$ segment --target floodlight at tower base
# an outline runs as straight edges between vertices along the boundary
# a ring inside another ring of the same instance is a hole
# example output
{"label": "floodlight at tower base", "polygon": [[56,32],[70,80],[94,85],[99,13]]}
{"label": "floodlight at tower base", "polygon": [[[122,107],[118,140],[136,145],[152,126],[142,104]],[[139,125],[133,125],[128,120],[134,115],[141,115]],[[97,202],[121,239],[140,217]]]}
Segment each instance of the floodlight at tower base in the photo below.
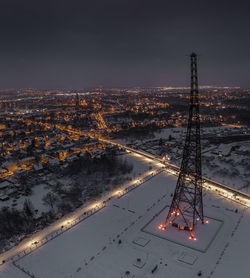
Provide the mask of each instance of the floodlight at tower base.
{"label": "floodlight at tower base", "polygon": [[[160,224],[158,227],[159,230],[165,231],[170,224],[172,228],[173,227],[181,231],[181,230],[186,231],[190,233],[190,237],[189,235],[188,239],[191,240],[197,241],[197,237],[195,235],[194,231],[196,230],[189,226],[184,226],[177,223],[178,222],[169,221],[168,223]],[[204,221],[200,223],[204,224],[208,224],[210,223],[208,219],[207,219]]]}
{"label": "floodlight at tower base", "polygon": [[[183,246],[196,250],[203,252],[205,252],[216,237],[218,233],[223,225],[223,220],[218,218],[213,215],[210,216],[208,215],[204,217],[204,224],[201,223],[201,220],[199,220],[197,225],[193,231],[181,230],[177,228],[169,222],[166,226],[162,221],[169,209],[169,206],[165,206],[164,208],[151,218],[151,220],[142,227],[142,231],[149,234],[157,237],[174,243]],[[174,223],[178,221],[177,218]]]}

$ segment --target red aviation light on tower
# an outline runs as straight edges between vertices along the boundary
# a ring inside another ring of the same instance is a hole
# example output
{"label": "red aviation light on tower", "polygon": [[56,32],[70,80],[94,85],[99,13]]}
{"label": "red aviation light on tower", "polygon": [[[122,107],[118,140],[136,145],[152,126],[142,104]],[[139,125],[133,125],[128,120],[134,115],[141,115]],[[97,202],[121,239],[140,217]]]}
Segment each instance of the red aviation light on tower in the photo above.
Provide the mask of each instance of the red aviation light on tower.
{"label": "red aviation light on tower", "polygon": [[159,230],[165,230],[167,228],[162,224],[161,223],[158,227]]}
{"label": "red aviation light on tower", "polygon": [[189,236],[188,239],[190,240],[197,241],[197,238],[195,237]]}

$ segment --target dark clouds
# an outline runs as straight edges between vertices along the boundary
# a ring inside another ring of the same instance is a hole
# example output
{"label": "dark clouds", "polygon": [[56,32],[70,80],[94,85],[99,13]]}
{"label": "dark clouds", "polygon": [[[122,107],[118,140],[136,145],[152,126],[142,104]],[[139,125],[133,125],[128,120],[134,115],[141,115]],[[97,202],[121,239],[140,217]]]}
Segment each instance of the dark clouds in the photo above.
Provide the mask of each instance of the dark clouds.
{"label": "dark clouds", "polygon": [[249,9],[247,1],[239,1],[232,3],[223,0],[197,1],[192,0],[158,1],[118,0],[112,1],[100,0],[42,1],[8,0],[0,3],[0,87],[57,87],[76,88],[99,85],[110,86],[145,85],[186,85],[188,81],[188,74],[189,64],[187,54],[194,50],[200,54],[199,61],[200,79],[203,84],[232,85],[239,85],[245,87],[250,87],[249,69],[250,59],[250,38],[249,34],[250,20]]}

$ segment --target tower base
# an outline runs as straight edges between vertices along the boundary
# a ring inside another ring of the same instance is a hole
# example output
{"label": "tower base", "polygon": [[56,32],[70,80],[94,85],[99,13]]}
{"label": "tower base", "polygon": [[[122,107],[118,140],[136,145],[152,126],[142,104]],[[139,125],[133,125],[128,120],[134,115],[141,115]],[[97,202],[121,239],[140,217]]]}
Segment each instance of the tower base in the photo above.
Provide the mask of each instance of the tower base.
{"label": "tower base", "polygon": [[198,222],[198,223],[194,232],[194,236],[192,238],[190,231],[185,230],[169,224],[165,229],[161,223],[169,209],[169,207],[165,207],[161,212],[147,223],[141,230],[146,233],[151,234],[158,237],[192,249],[197,250],[201,252],[206,252],[206,251],[213,241],[223,224],[224,221],[210,217],[205,217],[205,221],[204,224]]}

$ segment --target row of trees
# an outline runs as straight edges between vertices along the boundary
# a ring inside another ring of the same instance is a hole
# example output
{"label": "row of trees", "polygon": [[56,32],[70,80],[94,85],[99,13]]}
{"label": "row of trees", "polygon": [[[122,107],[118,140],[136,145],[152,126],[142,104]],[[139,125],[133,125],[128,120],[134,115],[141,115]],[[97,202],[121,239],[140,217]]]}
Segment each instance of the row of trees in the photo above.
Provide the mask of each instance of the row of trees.
{"label": "row of trees", "polygon": [[17,242],[28,234],[32,233],[37,229],[44,227],[51,223],[56,219],[56,215],[54,211],[43,212],[39,218],[35,217],[36,211],[33,205],[29,199],[25,199],[22,210],[18,210],[14,208],[11,209],[7,207],[3,207],[0,211],[0,252],[4,251],[5,247]]}
{"label": "row of trees", "polygon": [[19,236],[24,234],[28,234],[34,230],[36,225],[34,221],[33,222],[33,217],[35,213],[34,207],[29,199],[26,199],[24,202],[22,211],[15,209],[14,208],[10,209],[7,207],[3,207],[0,211],[0,236],[1,234],[0,241],[1,247],[3,247],[5,242],[13,237]]}
{"label": "row of trees", "polygon": [[64,171],[64,177],[70,178],[72,182],[71,186],[66,187],[62,184],[58,183],[55,187],[53,191],[45,195],[43,199],[44,203],[49,206],[51,210],[55,210],[60,213],[64,214],[75,209],[84,203],[88,199],[96,197],[107,189],[120,184],[124,181],[125,176],[133,170],[133,165],[128,163],[126,160],[118,159],[116,154],[116,150],[112,149],[106,150],[105,154],[100,157],[93,158],[87,154],[83,157],[80,157],[71,163]]}
{"label": "row of trees", "polygon": [[[56,185],[42,198],[44,204],[48,207],[49,211],[47,212],[43,212],[39,218],[37,216],[33,205],[29,199],[25,199],[22,210],[12,209],[5,207],[0,210],[0,251],[5,246],[9,245],[10,241],[16,242],[15,241],[32,232],[40,227],[43,227],[54,221],[54,219],[71,211],[83,204],[85,200],[98,196],[111,181],[117,185],[123,181],[123,176],[132,171],[133,167],[126,160],[118,159],[114,149],[108,149],[105,154],[97,158],[93,158],[87,154],[83,157],[80,157],[71,163],[66,170],[63,168],[63,177],[72,179],[72,183],[70,186],[66,186],[58,181]],[[23,179],[21,185],[27,194],[28,195],[32,193],[30,190],[28,179]]]}

